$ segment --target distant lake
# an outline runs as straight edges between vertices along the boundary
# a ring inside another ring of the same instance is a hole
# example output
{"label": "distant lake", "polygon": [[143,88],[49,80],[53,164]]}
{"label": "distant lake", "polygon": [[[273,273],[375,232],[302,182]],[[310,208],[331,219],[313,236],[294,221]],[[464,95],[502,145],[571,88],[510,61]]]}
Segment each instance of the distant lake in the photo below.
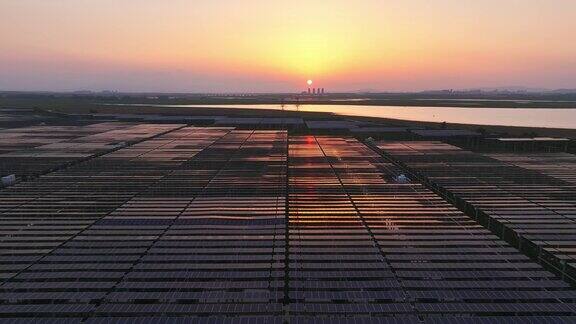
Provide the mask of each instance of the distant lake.
{"label": "distant lake", "polygon": [[[284,110],[308,112],[328,112],[343,115],[385,118],[431,122],[442,122],[467,124],[490,125],[557,128],[576,129],[576,108],[571,109],[553,108],[501,108],[439,107],[416,107],[345,105],[294,105],[284,105]],[[281,105],[273,104],[256,104],[254,105],[151,105],[161,107],[194,107],[217,108],[240,108],[282,110]]]}

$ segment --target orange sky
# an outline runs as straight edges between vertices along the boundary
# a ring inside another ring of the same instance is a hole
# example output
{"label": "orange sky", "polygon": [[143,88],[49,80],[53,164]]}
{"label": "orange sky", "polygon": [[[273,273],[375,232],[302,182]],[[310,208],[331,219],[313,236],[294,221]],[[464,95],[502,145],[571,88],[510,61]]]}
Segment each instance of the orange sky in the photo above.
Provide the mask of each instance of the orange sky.
{"label": "orange sky", "polygon": [[182,0],[0,0],[0,72],[0,90],[47,90],[110,89],[126,91],[297,91],[305,87],[307,78],[315,79],[316,85],[335,90],[377,89],[382,90],[409,90],[509,86],[557,88],[576,88],[576,1],[566,0],[309,0],[274,1],[236,0],[187,1]]}

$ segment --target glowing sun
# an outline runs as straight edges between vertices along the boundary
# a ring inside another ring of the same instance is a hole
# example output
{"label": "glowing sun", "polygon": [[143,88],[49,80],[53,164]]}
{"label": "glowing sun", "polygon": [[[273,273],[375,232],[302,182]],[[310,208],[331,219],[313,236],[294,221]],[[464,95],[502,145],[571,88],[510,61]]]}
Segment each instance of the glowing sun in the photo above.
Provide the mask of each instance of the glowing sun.
{"label": "glowing sun", "polygon": [[314,83],[313,82],[312,80],[308,80],[307,82],[308,86],[310,86]]}

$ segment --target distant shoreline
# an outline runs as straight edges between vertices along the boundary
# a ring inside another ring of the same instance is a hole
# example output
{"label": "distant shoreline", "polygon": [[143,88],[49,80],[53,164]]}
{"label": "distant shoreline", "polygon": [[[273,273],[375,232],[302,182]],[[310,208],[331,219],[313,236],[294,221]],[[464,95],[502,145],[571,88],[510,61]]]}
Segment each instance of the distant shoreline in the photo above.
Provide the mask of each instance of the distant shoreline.
{"label": "distant shoreline", "polygon": [[260,111],[310,112],[329,113],[341,116],[346,116],[380,118],[386,118],[400,120],[442,123],[449,123],[525,127],[547,127],[563,129],[572,129],[576,128],[572,120],[576,120],[576,110],[568,109],[538,108],[474,108],[418,106],[411,107],[397,106],[379,106],[348,104],[350,105],[325,105],[303,104],[298,105],[288,104],[284,105],[276,104],[269,105],[247,104],[203,105],[158,105],[136,104],[103,104],[122,107],[155,107],[159,109],[250,109]]}
{"label": "distant shoreline", "polygon": [[73,104],[80,106],[93,106],[99,103],[106,104],[176,105],[213,105],[236,104],[241,105],[288,104],[343,105],[381,106],[416,107],[420,106],[435,107],[480,108],[529,108],[552,109],[576,109],[576,94],[564,95],[526,94],[483,96],[430,95],[418,94],[331,94],[319,97],[291,94],[271,94],[238,96],[230,95],[193,95],[177,94],[173,95],[149,94],[104,94],[82,95],[65,93],[43,94],[18,93],[12,94],[0,93],[0,103],[4,105],[40,105],[47,106]]}
{"label": "distant shoreline", "polygon": [[[322,106],[333,105],[344,106],[348,105],[374,107],[383,106],[413,108],[449,108],[472,109],[480,108],[487,109],[576,109],[576,102],[574,107],[557,107],[535,106],[526,107],[522,106],[509,107],[503,106],[483,106],[479,105],[475,106],[470,105],[466,106],[462,105],[441,105],[423,104],[401,105],[379,104],[372,102],[366,103],[359,101],[335,101],[327,102],[287,102],[283,104],[287,106],[294,106],[298,105],[302,106],[311,105],[324,105]],[[198,107],[209,108],[212,106],[223,106],[246,105],[256,106],[279,105],[283,105],[277,102],[271,103],[230,103],[230,102],[219,104],[161,104],[139,103],[110,103],[96,102],[92,105],[124,106],[143,107],[181,108],[194,108]],[[268,108],[255,108],[264,110]]]}
{"label": "distant shoreline", "polygon": [[[142,100],[142,98],[128,98],[123,100],[99,98],[73,97],[61,97],[39,96],[31,98],[0,97],[0,108],[14,108],[35,109],[73,115],[94,114],[156,114],[181,116],[188,115],[208,116],[223,115],[242,117],[293,117],[316,118],[338,118],[362,120],[384,123],[402,126],[419,126],[437,128],[442,126],[442,122],[417,121],[389,118],[338,115],[324,112],[304,112],[258,109],[239,109],[212,108],[196,103],[194,108],[166,108],[158,109],[155,105],[165,100],[147,100],[155,103],[144,103],[140,106],[135,107],[124,104],[132,104]],[[576,139],[576,129],[536,127],[482,125],[471,123],[447,123],[448,127],[453,127],[472,130],[483,129],[489,132],[514,135],[522,135],[535,132],[540,136],[558,136]],[[358,102],[341,102],[337,103],[333,102],[329,104],[354,104],[358,106]],[[240,103],[227,100],[226,104],[250,104],[244,101]],[[187,100],[170,100],[171,104],[180,103]],[[459,107],[466,109],[472,109],[477,107]],[[504,107],[508,108],[530,108],[528,107]],[[105,101],[101,104],[94,103],[98,101]],[[204,103],[208,105],[215,104],[214,102]],[[309,104],[321,104],[316,101]],[[272,104],[280,104],[272,100]],[[261,104],[265,100],[259,100]],[[119,103],[123,106],[115,105]]]}

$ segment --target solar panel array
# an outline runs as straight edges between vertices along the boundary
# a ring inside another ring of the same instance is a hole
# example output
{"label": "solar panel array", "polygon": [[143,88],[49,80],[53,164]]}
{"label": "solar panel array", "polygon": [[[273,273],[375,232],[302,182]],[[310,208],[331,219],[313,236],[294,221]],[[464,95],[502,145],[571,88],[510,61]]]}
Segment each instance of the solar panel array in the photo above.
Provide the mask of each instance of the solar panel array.
{"label": "solar panel array", "polygon": [[487,216],[490,226],[498,224],[503,228],[498,230],[501,236],[516,240],[521,248],[544,264],[555,269],[572,281],[576,280],[576,186],[570,182],[569,172],[561,172],[547,164],[539,162],[540,167],[518,167],[513,163],[496,160],[485,155],[463,150],[457,147],[439,142],[426,142],[384,142],[379,144],[380,148],[427,178],[432,182],[470,204]]}
{"label": "solar panel array", "polygon": [[38,126],[10,129],[0,131],[0,176],[14,174],[20,177],[26,177],[35,176],[62,166],[114,150],[128,144],[140,141],[169,131],[184,126],[179,125],[130,124],[110,122],[112,123],[102,123],[85,126]]}
{"label": "solar panel array", "polygon": [[358,320],[392,316],[406,321],[427,320],[450,320],[478,316],[499,316],[492,319],[509,320],[508,316],[550,315],[549,320],[561,320],[562,315],[575,315],[575,293],[567,283],[559,280],[420,184],[416,183],[398,183],[394,180],[401,174],[400,170],[354,139],[337,137],[296,137],[290,139],[290,202],[289,206],[290,242],[289,246],[291,315],[314,319],[323,317],[329,322],[352,316]]}
{"label": "solar panel array", "polygon": [[[115,211],[100,224],[104,228],[127,228],[124,234],[140,244],[128,247],[146,250],[135,254],[129,270],[104,297],[102,303],[90,315],[96,318],[88,322],[109,322],[103,317],[124,316],[139,318],[162,315],[169,317],[176,316],[199,317],[211,316],[216,323],[227,318],[259,319],[263,322],[271,322],[282,315],[282,307],[284,276],[286,139],[286,132],[244,131],[233,131],[218,140],[163,180],[161,184],[145,192]],[[165,202],[163,214],[153,209],[160,207],[159,200]],[[142,209],[149,205],[149,216],[143,218]],[[146,232],[147,238],[140,238]]]}
{"label": "solar panel array", "polygon": [[35,126],[16,128],[5,129],[0,132],[2,136],[0,139],[0,153],[5,153],[34,148],[41,146],[74,139],[94,134],[127,127],[130,124],[115,122],[107,122],[81,126]]}
{"label": "solar panel array", "polygon": [[[94,308],[93,302],[98,301],[108,289],[112,287],[126,269],[125,260],[131,260],[129,256],[112,255],[112,251],[123,251],[123,245],[130,241],[122,235],[116,237],[114,231],[95,231],[93,226],[97,226],[102,219],[132,199],[138,193],[156,185],[167,175],[202,148],[192,148],[185,152],[174,152],[174,145],[188,142],[187,137],[195,135],[196,129],[184,129],[89,161],[65,170],[44,176],[35,181],[20,183],[1,192],[1,226],[3,230],[1,266],[3,283],[0,287],[4,304],[0,306],[0,314],[7,316],[83,316]],[[197,141],[206,146],[211,142],[201,132]],[[120,241],[117,245],[109,244],[114,237]],[[212,142],[223,133],[219,132],[212,136]],[[146,232],[140,232],[137,237],[145,237]]]}
{"label": "solar panel array", "polygon": [[489,157],[526,169],[535,171],[567,182],[572,184],[576,184],[576,155],[565,153],[516,153],[512,154],[508,153],[499,153],[497,154],[488,154]]}
{"label": "solar panel array", "polygon": [[576,290],[502,241],[417,182],[397,183],[401,170],[352,137],[288,136],[287,132],[184,127],[0,191],[0,320],[18,323],[139,323],[160,322],[305,323],[460,322],[465,323],[503,320],[569,322],[576,318]]}
{"label": "solar panel array", "polygon": [[6,128],[25,127],[23,126],[38,124],[53,119],[50,117],[45,115],[37,114],[34,109],[12,108],[6,108],[0,107],[0,130]]}
{"label": "solar panel array", "polygon": [[34,183],[26,182],[2,191],[2,226],[5,230],[3,248],[0,317],[65,317],[106,321],[106,317],[170,316],[218,314],[232,316],[242,313],[272,317],[282,313],[282,297],[284,279],[286,132],[233,132],[226,128],[186,128],[100,157],[66,170],[42,177]]}

